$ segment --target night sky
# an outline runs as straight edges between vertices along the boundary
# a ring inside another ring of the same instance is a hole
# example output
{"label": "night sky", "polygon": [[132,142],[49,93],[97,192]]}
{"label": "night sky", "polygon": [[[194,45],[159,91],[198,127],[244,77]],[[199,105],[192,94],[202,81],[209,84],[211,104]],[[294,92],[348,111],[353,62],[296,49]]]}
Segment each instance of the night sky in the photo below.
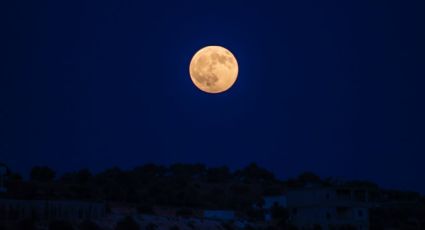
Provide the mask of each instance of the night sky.
{"label": "night sky", "polygon": [[[127,169],[146,163],[203,163],[209,166],[227,165],[234,169],[255,162],[270,170],[283,179],[295,176],[304,171],[312,171],[324,177],[372,180],[387,188],[409,189],[425,193],[425,1],[368,1],[364,0],[342,1],[221,1],[132,1],[128,0],[68,1],[3,1],[0,5],[0,160],[10,166],[12,170],[27,174],[33,165],[47,165],[59,172],[88,168],[96,172],[115,165]],[[188,71],[190,60],[197,50],[208,45],[221,45],[232,51],[239,63],[239,79],[229,91],[216,95],[204,93],[193,86]]]}

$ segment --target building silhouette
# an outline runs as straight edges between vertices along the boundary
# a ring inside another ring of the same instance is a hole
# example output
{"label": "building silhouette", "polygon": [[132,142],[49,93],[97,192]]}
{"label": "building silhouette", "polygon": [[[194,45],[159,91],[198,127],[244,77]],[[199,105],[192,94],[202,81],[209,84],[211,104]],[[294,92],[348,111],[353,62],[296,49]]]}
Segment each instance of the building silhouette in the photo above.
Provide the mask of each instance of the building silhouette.
{"label": "building silhouette", "polygon": [[0,221],[18,221],[24,219],[33,219],[39,221],[63,220],[70,221],[79,221],[87,219],[94,220],[102,218],[106,215],[106,206],[104,203],[96,202],[69,201],[67,200],[20,200],[0,199]]}
{"label": "building silhouette", "polygon": [[369,209],[372,205],[369,201],[369,191],[363,188],[336,186],[327,187],[319,186],[313,186],[288,190],[287,194],[288,208],[290,215],[290,222],[300,229],[320,229],[324,230],[343,229],[351,229],[364,230],[369,229]]}

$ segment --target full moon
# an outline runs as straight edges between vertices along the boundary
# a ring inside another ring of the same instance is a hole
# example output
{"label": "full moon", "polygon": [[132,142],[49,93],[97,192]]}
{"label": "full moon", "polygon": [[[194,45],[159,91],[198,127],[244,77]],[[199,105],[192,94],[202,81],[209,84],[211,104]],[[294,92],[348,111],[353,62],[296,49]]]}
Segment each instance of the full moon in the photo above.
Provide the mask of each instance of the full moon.
{"label": "full moon", "polygon": [[196,87],[205,92],[210,93],[220,93],[229,89],[236,81],[238,74],[238,64],[236,58],[230,51],[223,47],[219,46],[208,46],[199,50],[193,57],[190,63],[189,71],[190,73],[191,79]]}

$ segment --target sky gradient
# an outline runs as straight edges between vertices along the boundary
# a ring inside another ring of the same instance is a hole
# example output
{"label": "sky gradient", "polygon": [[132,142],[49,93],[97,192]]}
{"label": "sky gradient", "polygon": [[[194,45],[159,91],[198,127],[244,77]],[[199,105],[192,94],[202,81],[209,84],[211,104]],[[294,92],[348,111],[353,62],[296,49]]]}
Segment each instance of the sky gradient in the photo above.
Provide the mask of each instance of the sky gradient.
{"label": "sky gradient", "polygon": [[[282,178],[295,176],[304,171],[313,171],[324,177],[373,180],[384,187],[414,190],[425,193],[425,120],[424,92],[425,60],[425,1],[268,1],[161,2],[153,1],[103,0],[99,1],[12,1],[1,3],[0,14],[2,32],[0,82],[0,159],[16,171],[27,173],[33,165],[48,165],[59,172],[87,168],[97,171],[114,166],[129,168],[149,162],[168,164],[177,162],[190,163],[198,162],[213,166],[224,164],[236,169],[254,161]],[[192,83],[189,76],[189,61],[197,50],[208,45],[221,45],[232,51],[239,63],[239,76],[234,86],[224,94],[212,95],[201,92]]]}

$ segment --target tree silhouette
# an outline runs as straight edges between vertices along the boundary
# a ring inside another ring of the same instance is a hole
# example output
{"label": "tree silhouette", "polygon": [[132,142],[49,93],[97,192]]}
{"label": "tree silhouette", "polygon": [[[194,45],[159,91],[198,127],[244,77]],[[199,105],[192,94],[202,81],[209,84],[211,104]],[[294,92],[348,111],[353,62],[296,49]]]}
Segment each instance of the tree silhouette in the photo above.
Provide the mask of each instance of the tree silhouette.
{"label": "tree silhouette", "polygon": [[271,214],[273,219],[276,220],[281,220],[285,221],[289,218],[289,214],[288,214],[287,210],[279,205],[274,204],[271,209]]}
{"label": "tree silhouette", "polygon": [[73,172],[64,174],[60,179],[61,181],[65,183],[69,183],[81,185],[85,185],[89,183],[92,179],[93,176],[92,176],[91,172],[87,169],[83,169],[77,172]]}
{"label": "tree silhouette", "polygon": [[225,182],[231,179],[232,174],[231,176],[230,170],[225,166],[221,166],[223,167],[210,168],[207,170],[206,175],[207,182],[212,183],[218,183]]}
{"label": "tree silhouette", "polygon": [[308,183],[321,183],[321,178],[319,176],[312,172],[304,172],[298,176],[298,180],[303,184]]}
{"label": "tree silhouette", "polygon": [[53,170],[46,166],[35,166],[37,167],[33,167],[31,171],[30,176],[31,181],[42,182],[52,182],[55,177],[55,173]]}
{"label": "tree silhouette", "polygon": [[200,177],[203,176],[204,173],[206,168],[205,165],[199,164],[185,164],[177,163],[179,164],[174,164],[170,166],[170,172],[171,172],[173,176],[179,177],[190,178]]}
{"label": "tree silhouette", "polygon": [[22,181],[23,178],[22,177],[19,173],[13,172],[11,172],[8,177],[8,179],[7,177],[8,181],[18,182]]}
{"label": "tree silhouette", "polygon": [[256,164],[252,163],[247,166],[241,170],[235,172],[235,176],[241,180],[242,180],[248,183],[265,182],[274,182],[275,180],[274,174],[265,169],[260,167]]}

